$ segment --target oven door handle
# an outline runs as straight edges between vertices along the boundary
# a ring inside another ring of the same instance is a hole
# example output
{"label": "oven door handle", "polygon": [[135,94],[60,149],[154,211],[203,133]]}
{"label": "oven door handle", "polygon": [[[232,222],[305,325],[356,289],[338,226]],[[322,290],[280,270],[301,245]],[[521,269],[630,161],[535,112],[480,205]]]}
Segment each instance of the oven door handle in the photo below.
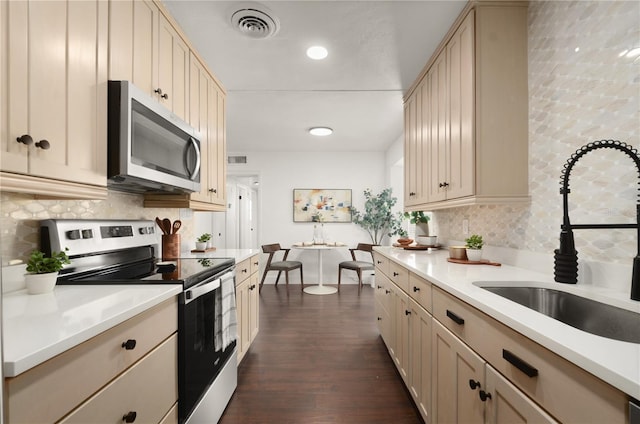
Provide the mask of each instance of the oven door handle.
{"label": "oven door handle", "polygon": [[223,275],[210,281],[206,281],[185,291],[185,305],[196,299],[221,287],[222,283],[230,279],[233,279],[234,275],[234,271],[229,271]]}

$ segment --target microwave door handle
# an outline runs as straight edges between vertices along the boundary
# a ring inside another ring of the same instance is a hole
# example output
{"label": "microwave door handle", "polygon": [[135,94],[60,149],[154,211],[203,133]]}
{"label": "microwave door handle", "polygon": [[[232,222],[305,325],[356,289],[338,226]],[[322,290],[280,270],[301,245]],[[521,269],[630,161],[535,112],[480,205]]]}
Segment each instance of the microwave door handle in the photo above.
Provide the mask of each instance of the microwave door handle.
{"label": "microwave door handle", "polygon": [[[190,137],[188,141],[192,144],[196,154],[196,163],[194,167],[193,171],[190,172],[190,180],[194,180],[198,174],[199,169],[200,171],[201,157],[201,152],[196,140],[192,137]],[[185,151],[185,163],[187,163],[188,165],[187,158],[187,151]]]}

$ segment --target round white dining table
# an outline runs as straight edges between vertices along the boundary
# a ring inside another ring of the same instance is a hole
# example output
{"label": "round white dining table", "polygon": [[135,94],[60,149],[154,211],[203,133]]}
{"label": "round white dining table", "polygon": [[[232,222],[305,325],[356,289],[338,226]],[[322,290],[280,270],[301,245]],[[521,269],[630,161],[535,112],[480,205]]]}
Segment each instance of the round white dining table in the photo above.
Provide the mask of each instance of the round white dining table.
{"label": "round white dining table", "polygon": [[307,286],[303,289],[305,293],[317,295],[322,295],[333,294],[337,292],[337,288],[325,286],[323,284],[323,254],[325,251],[348,247],[345,245],[337,245],[315,244],[313,245],[293,245],[292,248],[303,250],[313,250],[317,251],[318,261],[318,285]]}

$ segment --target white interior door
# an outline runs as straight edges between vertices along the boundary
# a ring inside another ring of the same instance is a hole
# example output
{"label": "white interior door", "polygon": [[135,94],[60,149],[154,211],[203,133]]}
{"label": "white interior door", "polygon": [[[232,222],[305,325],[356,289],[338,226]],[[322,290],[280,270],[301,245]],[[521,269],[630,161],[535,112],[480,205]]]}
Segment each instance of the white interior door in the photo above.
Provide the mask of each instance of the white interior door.
{"label": "white interior door", "polygon": [[239,248],[239,233],[238,216],[237,187],[235,183],[227,184],[227,196],[228,208],[226,214],[226,248],[230,249]]}
{"label": "white interior door", "polygon": [[239,238],[239,248],[243,249],[252,247],[252,228],[251,224],[252,208],[252,202],[251,191],[247,186],[239,185],[237,187],[238,220]]}

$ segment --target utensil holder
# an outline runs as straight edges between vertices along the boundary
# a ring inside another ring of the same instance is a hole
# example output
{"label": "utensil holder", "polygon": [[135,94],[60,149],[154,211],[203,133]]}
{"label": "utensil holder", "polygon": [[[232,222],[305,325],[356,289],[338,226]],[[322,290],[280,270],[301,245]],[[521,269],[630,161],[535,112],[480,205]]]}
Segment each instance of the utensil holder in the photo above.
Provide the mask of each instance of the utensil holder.
{"label": "utensil holder", "polygon": [[176,259],[180,257],[180,234],[166,234],[162,236],[162,260],[172,259]]}

